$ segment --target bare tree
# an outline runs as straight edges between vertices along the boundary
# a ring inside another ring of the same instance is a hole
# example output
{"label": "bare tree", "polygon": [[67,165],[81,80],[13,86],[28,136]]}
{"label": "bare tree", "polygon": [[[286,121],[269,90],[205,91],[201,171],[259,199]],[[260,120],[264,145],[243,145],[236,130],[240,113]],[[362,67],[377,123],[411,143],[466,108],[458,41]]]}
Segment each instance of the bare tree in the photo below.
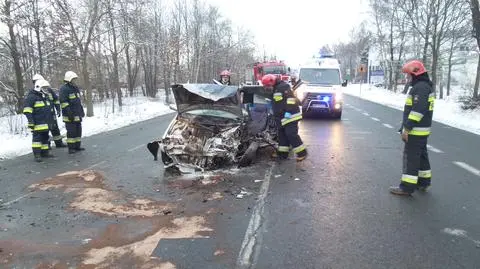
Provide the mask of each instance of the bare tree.
{"label": "bare tree", "polygon": [[[88,69],[88,56],[95,26],[99,23],[102,17],[106,13],[102,13],[100,4],[100,0],[87,1],[83,3],[87,8],[86,18],[82,18],[80,21],[76,21],[74,17],[74,12],[68,0],[55,0],[55,2],[61,12],[61,14],[66,20],[74,42],[80,54],[82,68],[83,84],[86,93],[87,109],[87,117],[90,117],[94,115],[92,98],[92,90],[90,84],[90,79]],[[77,1],[75,4],[79,4]]]}
{"label": "bare tree", "polygon": [[[21,113],[23,108],[24,84],[22,70],[20,60],[21,62],[21,55],[18,49],[17,45],[17,41],[15,31],[15,19],[13,13],[15,8],[24,3],[21,2],[8,0],[4,0],[2,21],[7,23],[8,29],[9,39],[7,40],[3,38],[0,39],[9,50],[13,64],[15,72],[16,84],[16,91],[10,91],[14,96],[17,101],[16,109],[17,113]],[[3,89],[8,90],[8,87]]]}

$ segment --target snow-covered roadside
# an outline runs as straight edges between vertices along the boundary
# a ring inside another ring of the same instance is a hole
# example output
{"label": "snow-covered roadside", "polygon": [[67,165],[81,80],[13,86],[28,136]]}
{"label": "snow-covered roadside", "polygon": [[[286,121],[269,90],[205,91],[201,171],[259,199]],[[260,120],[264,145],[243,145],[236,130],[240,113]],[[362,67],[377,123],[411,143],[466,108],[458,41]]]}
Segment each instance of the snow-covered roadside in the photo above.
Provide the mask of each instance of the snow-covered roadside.
{"label": "snow-covered roadside", "polygon": [[[441,123],[480,135],[480,110],[466,111],[461,109],[456,96],[450,96],[443,100],[437,99],[435,102],[434,120]],[[360,97],[367,100],[401,110],[403,110],[406,96],[400,93],[394,93],[388,90],[369,85],[363,84],[360,88],[360,84],[353,84],[346,88],[344,93],[350,95]]]}
{"label": "snow-covered roadside", "polygon": [[[163,103],[164,97],[154,99],[143,97],[124,97],[122,111],[119,111],[118,104],[115,104],[115,113],[112,113],[112,101],[110,100],[104,103],[94,104],[94,117],[86,117],[83,122],[82,127],[83,136],[85,137],[126,126],[138,122],[173,112],[168,106]],[[23,155],[31,152],[31,133],[26,129],[27,121],[25,115],[17,115],[13,116],[0,118],[0,137],[2,146],[0,148],[0,158],[11,158]],[[66,135],[65,126],[60,117],[58,121],[60,129],[62,135]],[[12,127],[19,130],[16,135],[11,132]]]}

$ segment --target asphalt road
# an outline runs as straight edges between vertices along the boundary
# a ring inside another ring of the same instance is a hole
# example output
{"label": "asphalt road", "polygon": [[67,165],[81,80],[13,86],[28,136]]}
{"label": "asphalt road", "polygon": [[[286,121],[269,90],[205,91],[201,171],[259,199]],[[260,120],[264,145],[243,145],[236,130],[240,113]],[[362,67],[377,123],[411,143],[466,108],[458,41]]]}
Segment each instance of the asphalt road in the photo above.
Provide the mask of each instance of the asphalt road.
{"label": "asphalt road", "polygon": [[411,197],[396,197],[388,193],[389,186],[398,184],[401,173],[401,159],[402,143],[397,132],[402,112],[353,97],[346,96],[346,107],[341,121],[308,118],[301,122],[301,135],[311,155],[300,165],[291,160],[278,163],[262,158],[249,168],[222,170],[201,175],[165,176],[161,163],[155,162],[146,149],[146,143],[162,135],[173,115],[168,115],[84,139],[87,151],[71,156],[64,150],[53,150],[58,158],[43,164],[34,164],[30,155],[0,163],[0,268],[480,268],[480,179],[479,136],[437,123],[429,140],[433,177],[432,187],[428,193],[416,193]]}

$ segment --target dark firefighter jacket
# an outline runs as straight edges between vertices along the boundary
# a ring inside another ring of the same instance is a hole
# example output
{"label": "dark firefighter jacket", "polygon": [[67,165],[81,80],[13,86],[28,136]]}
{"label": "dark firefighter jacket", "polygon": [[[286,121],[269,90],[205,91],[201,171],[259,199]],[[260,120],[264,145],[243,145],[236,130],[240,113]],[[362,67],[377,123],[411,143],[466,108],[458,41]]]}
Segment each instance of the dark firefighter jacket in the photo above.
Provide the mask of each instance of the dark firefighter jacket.
{"label": "dark firefighter jacket", "polygon": [[431,131],[430,129],[432,121],[434,106],[435,96],[432,85],[433,85],[429,78],[427,73],[413,78],[411,83],[412,87],[406,100],[403,116],[403,127],[410,135],[419,136],[429,136]]}
{"label": "dark firefighter jacket", "polygon": [[49,131],[49,124],[51,124],[52,117],[51,112],[51,106],[50,102],[45,94],[34,90],[30,90],[25,99],[24,104],[23,112],[27,118],[28,122],[28,127],[35,131],[41,132],[45,131]]}
{"label": "dark firefighter jacket", "polygon": [[78,88],[69,83],[65,83],[60,89],[59,97],[62,110],[63,118],[63,122],[81,122],[83,117],[85,116],[83,107],[81,103],[80,92]]}
{"label": "dark firefighter jacket", "polygon": [[49,88],[48,89],[47,96],[50,102],[51,107],[51,111],[55,119],[56,114],[61,112],[59,97],[58,96],[53,89]]}
{"label": "dark firefighter jacket", "polygon": [[[300,106],[300,102],[294,95],[290,87],[290,85],[283,81],[278,81],[274,87],[273,98],[273,106],[272,106],[274,117],[281,122],[281,125],[284,126],[289,123],[301,120],[302,116],[299,106]],[[285,111],[291,114],[290,118],[285,117]]]}

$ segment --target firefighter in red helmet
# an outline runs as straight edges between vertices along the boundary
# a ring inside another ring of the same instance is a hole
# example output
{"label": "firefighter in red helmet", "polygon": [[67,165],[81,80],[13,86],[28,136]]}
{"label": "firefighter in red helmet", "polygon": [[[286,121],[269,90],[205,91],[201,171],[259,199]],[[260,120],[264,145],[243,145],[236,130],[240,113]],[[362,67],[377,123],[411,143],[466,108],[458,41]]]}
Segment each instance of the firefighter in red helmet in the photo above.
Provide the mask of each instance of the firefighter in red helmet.
{"label": "firefighter in red helmet", "polygon": [[227,70],[225,70],[220,73],[220,82],[224,85],[231,85],[231,72]]}
{"label": "firefighter in red helmet", "polygon": [[298,122],[303,118],[299,107],[300,103],[298,99],[293,94],[290,85],[274,75],[268,74],[262,77],[262,84],[264,88],[269,89],[273,92],[273,112],[278,130],[278,135],[279,145],[275,155],[280,159],[287,159],[290,151],[290,145],[297,157],[297,161],[301,161],[305,159],[307,155],[306,149],[298,133]]}
{"label": "firefighter in red helmet", "polygon": [[430,134],[434,106],[435,96],[432,82],[429,77],[423,63],[417,60],[412,60],[403,65],[402,72],[408,74],[412,88],[407,97],[404,109],[401,136],[405,144],[403,154],[403,172],[400,185],[389,188],[391,193],[399,195],[410,195],[417,189],[425,192],[430,185],[432,175],[427,148],[427,140]]}

